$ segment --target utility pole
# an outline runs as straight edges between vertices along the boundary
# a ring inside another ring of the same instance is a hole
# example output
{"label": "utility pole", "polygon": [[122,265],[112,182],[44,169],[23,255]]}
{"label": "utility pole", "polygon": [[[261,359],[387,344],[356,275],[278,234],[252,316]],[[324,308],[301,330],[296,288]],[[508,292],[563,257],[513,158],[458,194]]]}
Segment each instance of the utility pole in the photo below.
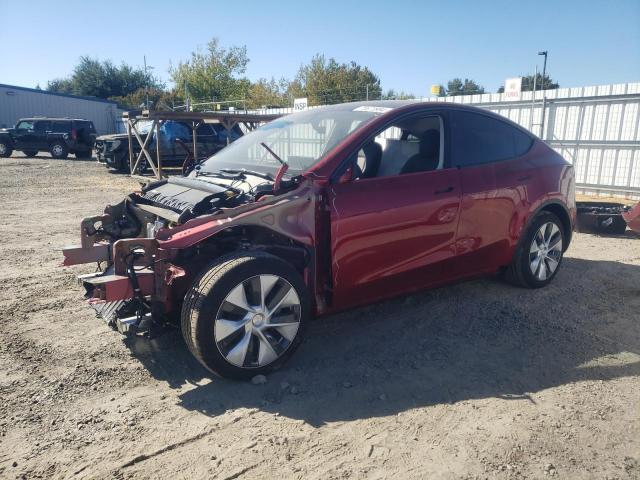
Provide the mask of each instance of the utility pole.
{"label": "utility pole", "polygon": [[[547,50],[538,52],[538,55],[543,55],[544,57],[543,70],[541,84],[541,88],[543,93],[542,114],[541,125],[541,129],[540,136],[542,140],[544,140],[545,128],[546,104],[545,80],[546,72],[546,68],[548,52]],[[535,90],[534,93],[535,96]]]}
{"label": "utility pole", "polygon": [[366,84],[366,100],[369,101],[369,84]]}
{"label": "utility pole", "polygon": [[146,56],[147,55],[143,56],[144,62],[145,86],[145,106],[148,110],[149,108],[148,87],[148,80],[147,69]]}

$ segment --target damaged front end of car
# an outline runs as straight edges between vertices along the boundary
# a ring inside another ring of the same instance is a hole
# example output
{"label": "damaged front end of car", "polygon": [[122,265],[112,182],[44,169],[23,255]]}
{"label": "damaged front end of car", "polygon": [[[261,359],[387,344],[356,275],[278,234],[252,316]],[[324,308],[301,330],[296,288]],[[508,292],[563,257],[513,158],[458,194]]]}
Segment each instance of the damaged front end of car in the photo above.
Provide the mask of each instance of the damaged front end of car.
{"label": "damaged front end of car", "polygon": [[313,182],[300,177],[282,182],[276,191],[270,177],[256,178],[241,172],[217,174],[213,179],[202,176],[174,177],[148,184],[115,205],[107,206],[101,215],[85,218],[81,223],[81,245],[63,249],[64,266],[98,263],[98,272],[79,276],[78,281],[85,289],[88,303],[112,328],[124,333],[150,332],[168,323],[176,323],[185,294],[200,272],[225,254],[241,249],[266,251],[286,259],[298,268],[312,287],[313,280],[315,216],[316,195]]}

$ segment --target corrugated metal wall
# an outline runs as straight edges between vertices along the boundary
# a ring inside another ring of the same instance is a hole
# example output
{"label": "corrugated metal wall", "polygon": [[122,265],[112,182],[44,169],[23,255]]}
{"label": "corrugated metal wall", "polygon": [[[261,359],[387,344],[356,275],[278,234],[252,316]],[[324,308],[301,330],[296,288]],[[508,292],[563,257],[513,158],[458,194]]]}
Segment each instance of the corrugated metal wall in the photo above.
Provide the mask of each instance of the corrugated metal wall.
{"label": "corrugated metal wall", "polygon": [[[420,99],[424,101],[461,103],[488,109],[500,114],[519,124],[541,137],[575,166],[578,187],[581,192],[636,198],[640,198],[640,83],[628,83],[585,87],[565,88],[536,92],[535,99],[532,92],[522,92],[518,97],[509,97],[504,94],[489,94],[449,97],[433,97]],[[541,132],[542,105],[543,95],[546,95],[545,131]],[[292,113],[292,108],[263,110],[264,113]]]}
{"label": "corrugated metal wall", "polygon": [[12,127],[19,118],[40,116],[81,118],[88,119],[93,121],[98,134],[112,133],[116,131],[116,121],[122,116],[122,111],[118,109],[116,103],[98,99],[94,100],[81,97],[62,95],[56,95],[36,90],[4,85],[0,85],[0,126]]}

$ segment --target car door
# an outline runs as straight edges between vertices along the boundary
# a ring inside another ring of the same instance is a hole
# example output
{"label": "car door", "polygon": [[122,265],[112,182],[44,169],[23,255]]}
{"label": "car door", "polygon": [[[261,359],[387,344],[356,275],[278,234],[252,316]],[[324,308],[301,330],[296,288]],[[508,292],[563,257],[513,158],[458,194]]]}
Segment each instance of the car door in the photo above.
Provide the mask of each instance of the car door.
{"label": "car door", "polygon": [[516,127],[492,115],[464,110],[454,110],[451,114],[452,154],[453,164],[459,168],[462,193],[460,215],[456,244],[456,269],[460,275],[471,275],[494,270],[510,262],[514,238],[513,226],[517,224],[517,214],[528,201],[527,185],[533,178],[534,168],[524,155],[534,141],[531,137]]}
{"label": "car door", "polygon": [[[400,130],[396,136],[385,134],[389,129],[376,137],[377,142],[384,144],[379,176],[349,180],[335,180],[329,189],[329,203],[331,231],[333,305],[337,308],[352,306],[415,290],[444,281],[448,278],[448,266],[453,259],[460,198],[459,170],[441,163],[436,170],[402,174],[393,165],[402,166],[410,156],[411,143]],[[443,159],[445,150],[443,141],[441,148]],[[443,129],[442,117],[437,116]]]}
{"label": "car door", "polygon": [[44,150],[48,149],[48,145],[47,138],[48,133],[51,129],[51,122],[47,120],[40,120],[35,122],[34,129],[34,139],[33,150]]}
{"label": "car door", "polygon": [[33,120],[22,120],[17,123],[13,136],[15,144],[15,148],[19,150],[23,150],[24,149],[28,150],[33,148],[33,143],[35,139],[34,122]]}

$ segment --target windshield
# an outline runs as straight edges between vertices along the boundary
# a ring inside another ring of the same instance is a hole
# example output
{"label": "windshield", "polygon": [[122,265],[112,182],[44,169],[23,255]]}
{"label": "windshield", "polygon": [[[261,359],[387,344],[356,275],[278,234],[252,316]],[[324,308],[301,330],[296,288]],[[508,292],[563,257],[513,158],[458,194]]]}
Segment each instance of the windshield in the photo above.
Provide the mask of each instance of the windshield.
{"label": "windshield", "polygon": [[289,165],[288,174],[296,175],[309,169],[348,135],[382,112],[360,107],[342,105],[309,110],[289,115],[275,120],[240,138],[204,162],[200,170],[204,172],[216,172],[222,169],[244,169],[273,174],[277,171],[281,164],[268,149]]}

